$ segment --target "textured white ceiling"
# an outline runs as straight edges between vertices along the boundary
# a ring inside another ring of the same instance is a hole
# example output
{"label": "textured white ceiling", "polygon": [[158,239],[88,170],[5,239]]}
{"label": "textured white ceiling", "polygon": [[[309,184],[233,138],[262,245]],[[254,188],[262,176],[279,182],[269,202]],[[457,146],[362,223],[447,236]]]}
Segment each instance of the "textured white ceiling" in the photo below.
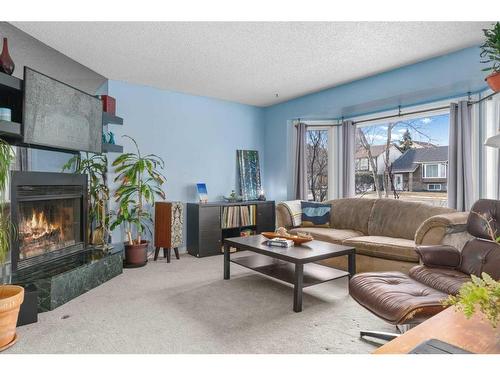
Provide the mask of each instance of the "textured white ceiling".
{"label": "textured white ceiling", "polygon": [[198,95],[213,97],[260,106],[267,106],[296,97],[470,46],[481,43],[481,29],[490,25],[484,22],[266,22],[81,22],[11,22],[15,26],[73,59],[108,78]]}

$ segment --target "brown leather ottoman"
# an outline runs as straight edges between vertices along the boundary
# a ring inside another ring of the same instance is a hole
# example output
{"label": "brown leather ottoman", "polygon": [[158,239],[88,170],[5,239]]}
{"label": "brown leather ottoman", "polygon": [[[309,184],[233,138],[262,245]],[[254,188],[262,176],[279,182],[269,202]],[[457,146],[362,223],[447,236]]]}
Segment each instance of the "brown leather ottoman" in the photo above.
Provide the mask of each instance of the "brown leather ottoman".
{"label": "brown leather ottoman", "polygon": [[349,291],[351,296],[361,305],[376,315],[390,323],[397,325],[404,324],[412,324],[419,323],[436,314],[444,309],[441,302],[449,296],[410,278],[409,276],[399,272],[373,272],[371,273],[364,273],[355,275],[349,282]]}

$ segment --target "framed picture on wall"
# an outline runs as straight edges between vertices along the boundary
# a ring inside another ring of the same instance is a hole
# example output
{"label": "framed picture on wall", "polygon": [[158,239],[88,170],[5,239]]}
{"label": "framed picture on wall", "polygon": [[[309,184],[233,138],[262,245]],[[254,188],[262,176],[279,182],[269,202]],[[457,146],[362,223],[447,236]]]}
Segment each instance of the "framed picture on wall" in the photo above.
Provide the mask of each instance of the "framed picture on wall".
{"label": "framed picture on wall", "polygon": [[241,195],[245,201],[258,199],[261,192],[261,182],[259,156],[258,151],[252,150],[237,150],[237,156],[239,171],[240,185]]}

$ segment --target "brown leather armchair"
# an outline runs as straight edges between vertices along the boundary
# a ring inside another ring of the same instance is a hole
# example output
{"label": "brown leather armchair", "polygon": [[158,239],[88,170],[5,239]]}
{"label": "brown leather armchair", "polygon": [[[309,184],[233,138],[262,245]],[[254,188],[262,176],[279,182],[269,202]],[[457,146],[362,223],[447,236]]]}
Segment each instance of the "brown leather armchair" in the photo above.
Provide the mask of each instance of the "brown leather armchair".
{"label": "brown leather armchair", "polygon": [[[395,325],[413,325],[421,322],[443,310],[442,301],[449,295],[457,294],[462,284],[470,280],[470,274],[480,276],[482,272],[486,272],[496,280],[500,280],[500,244],[491,240],[492,232],[500,237],[500,201],[483,199],[474,204],[468,217],[467,230],[474,238],[468,241],[461,251],[451,246],[444,245],[418,246],[416,250],[420,258],[421,264],[412,268],[408,275],[398,272],[364,273],[356,275],[350,280],[349,287],[350,295],[361,305],[379,317]],[[374,337],[384,339],[393,339],[398,334],[387,334],[382,332],[362,331],[360,337]],[[489,220],[490,229],[484,219]]]}

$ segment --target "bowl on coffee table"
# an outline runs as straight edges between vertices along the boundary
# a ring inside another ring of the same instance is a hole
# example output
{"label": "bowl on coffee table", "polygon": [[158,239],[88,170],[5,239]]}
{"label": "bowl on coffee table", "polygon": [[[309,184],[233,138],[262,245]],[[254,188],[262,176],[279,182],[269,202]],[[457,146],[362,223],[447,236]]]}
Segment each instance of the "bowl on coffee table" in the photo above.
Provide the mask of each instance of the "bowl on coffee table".
{"label": "bowl on coffee table", "polygon": [[274,232],[262,232],[261,234],[265,237],[269,239],[278,238],[282,238],[293,241],[295,245],[301,245],[305,243],[309,242],[313,240],[313,238],[303,237],[295,235],[284,235]]}

